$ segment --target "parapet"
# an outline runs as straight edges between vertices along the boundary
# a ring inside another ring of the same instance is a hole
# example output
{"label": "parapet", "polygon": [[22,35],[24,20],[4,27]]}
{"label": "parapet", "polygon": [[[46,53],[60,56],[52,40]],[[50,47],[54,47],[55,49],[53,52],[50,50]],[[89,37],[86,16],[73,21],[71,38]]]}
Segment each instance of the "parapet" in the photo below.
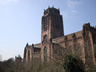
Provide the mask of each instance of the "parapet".
{"label": "parapet", "polygon": [[61,15],[60,14],[60,13],[59,9],[57,9],[53,7],[51,8],[49,7],[48,9],[44,10],[44,15],[53,13]]}
{"label": "parapet", "polygon": [[90,30],[90,23],[87,23],[83,25],[83,31],[88,30]]}

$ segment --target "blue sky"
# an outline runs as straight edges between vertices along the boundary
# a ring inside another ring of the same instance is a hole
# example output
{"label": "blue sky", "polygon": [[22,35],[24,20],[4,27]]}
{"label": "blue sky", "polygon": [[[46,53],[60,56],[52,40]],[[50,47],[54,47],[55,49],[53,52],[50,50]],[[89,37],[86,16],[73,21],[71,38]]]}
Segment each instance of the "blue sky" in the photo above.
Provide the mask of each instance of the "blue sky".
{"label": "blue sky", "polygon": [[2,60],[6,60],[12,57],[14,57],[19,54],[23,57],[24,48],[27,42],[31,45],[33,43],[40,43],[41,41],[41,18],[43,15],[44,9],[47,9],[49,5],[51,7],[53,6],[60,9],[60,14],[63,16],[64,32],[65,35],[76,32],[82,30],[82,27],[84,23],[86,23],[90,22],[91,26],[96,26],[96,0],[0,0],[0,55],[2,55]]}

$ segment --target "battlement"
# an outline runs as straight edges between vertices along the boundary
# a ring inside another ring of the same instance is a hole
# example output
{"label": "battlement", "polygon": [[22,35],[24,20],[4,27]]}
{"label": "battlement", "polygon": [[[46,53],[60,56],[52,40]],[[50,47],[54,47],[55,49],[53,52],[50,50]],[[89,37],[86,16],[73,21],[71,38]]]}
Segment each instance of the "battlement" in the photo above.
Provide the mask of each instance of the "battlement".
{"label": "battlement", "polygon": [[89,31],[93,33],[91,34],[95,34],[96,32],[96,27],[90,26],[90,23],[87,23],[83,25],[83,31],[84,33]]}
{"label": "battlement", "polygon": [[88,30],[90,30],[90,23],[87,23],[83,25],[83,31]]}
{"label": "battlement", "polygon": [[51,14],[52,13],[61,15],[60,14],[60,13],[59,9],[57,9],[53,7],[51,8],[49,7],[48,9],[44,10],[44,15]]}

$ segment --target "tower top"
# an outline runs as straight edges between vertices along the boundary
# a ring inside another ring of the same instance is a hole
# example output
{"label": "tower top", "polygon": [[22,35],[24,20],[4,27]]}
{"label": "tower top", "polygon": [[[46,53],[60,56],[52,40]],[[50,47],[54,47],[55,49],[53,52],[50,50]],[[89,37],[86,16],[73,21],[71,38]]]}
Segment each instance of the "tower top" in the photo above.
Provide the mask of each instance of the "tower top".
{"label": "tower top", "polygon": [[53,13],[56,14],[60,14],[60,13],[59,9],[54,8],[54,5],[53,7],[49,7],[48,5],[48,9],[44,10],[44,15]]}
{"label": "tower top", "polygon": [[53,39],[59,37],[64,36],[63,27],[63,22],[62,15],[60,15],[60,13],[59,9],[57,9],[53,7],[48,7],[48,9],[44,10],[44,16],[42,16],[42,26],[41,30],[42,28],[41,39],[42,43],[44,41],[50,41],[50,39]]}

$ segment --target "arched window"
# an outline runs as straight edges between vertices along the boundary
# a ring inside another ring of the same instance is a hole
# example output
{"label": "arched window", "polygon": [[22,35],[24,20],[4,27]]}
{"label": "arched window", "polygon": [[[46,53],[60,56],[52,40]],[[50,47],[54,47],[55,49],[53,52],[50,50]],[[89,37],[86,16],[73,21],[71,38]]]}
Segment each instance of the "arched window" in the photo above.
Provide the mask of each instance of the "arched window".
{"label": "arched window", "polygon": [[47,61],[47,48],[45,46],[44,51],[44,61]]}
{"label": "arched window", "polygon": [[44,41],[47,40],[47,35],[44,35],[43,39]]}

